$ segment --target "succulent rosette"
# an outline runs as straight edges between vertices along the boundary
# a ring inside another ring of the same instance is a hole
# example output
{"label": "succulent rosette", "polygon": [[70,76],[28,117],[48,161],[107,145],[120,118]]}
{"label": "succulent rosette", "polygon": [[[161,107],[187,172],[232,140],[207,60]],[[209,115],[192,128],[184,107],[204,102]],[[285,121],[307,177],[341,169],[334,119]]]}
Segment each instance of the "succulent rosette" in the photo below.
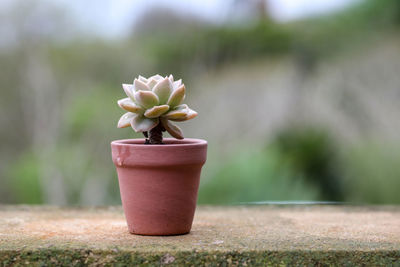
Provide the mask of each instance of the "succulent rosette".
{"label": "succulent rosette", "polygon": [[142,132],[146,133],[150,131],[161,124],[164,129],[172,136],[178,139],[183,139],[183,134],[180,128],[170,121],[179,122],[189,120],[197,116],[197,112],[191,109],[185,104],[181,104],[185,98],[186,89],[181,79],[175,81],[172,75],[164,77],[158,74],[148,78],[140,76],[134,80],[133,84],[122,84],[123,89],[128,97],[118,101],[118,105],[123,109],[127,111],[120,119],[118,123],[118,128],[123,128],[131,126],[135,132]]}

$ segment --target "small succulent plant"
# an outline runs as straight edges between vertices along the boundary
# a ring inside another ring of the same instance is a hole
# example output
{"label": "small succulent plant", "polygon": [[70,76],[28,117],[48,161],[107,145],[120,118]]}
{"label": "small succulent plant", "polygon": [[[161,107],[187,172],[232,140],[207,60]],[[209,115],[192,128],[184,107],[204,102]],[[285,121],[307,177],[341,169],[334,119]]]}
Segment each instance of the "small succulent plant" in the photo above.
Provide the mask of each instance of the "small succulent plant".
{"label": "small succulent plant", "polygon": [[173,75],[163,77],[157,74],[149,78],[140,76],[134,80],[133,84],[122,84],[123,89],[128,97],[118,101],[118,105],[123,109],[127,111],[120,119],[118,123],[118,128],[123,128],[131,126],[135,132],[142,132],[146,138],[146,143],[151,144],[163,144],[163,132],[166,131],[172,136],[178,139],[183,139],[183,135],[181,129],[170,121],[185,121],[193,118],[197,116],[197,112],[189,108],[186,104],[182,104],[185,97],[185,86],[181,80],[174,81]]}

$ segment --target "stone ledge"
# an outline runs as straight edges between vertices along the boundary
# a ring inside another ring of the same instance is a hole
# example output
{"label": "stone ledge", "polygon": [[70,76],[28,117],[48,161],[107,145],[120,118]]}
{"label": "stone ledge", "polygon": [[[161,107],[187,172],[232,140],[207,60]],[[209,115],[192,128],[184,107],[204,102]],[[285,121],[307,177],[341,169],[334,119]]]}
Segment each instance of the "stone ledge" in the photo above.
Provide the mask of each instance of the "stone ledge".
{"label": "stone ledge", "polygon": [[85,208],[66,208],[43,206],[0,206],[0,264],[5,266],[30,264],[43,265],[75,265],[90,264],[94,265],[121,264],[149,264],[194,265],[205,264],[218,265],[222,264],[243,265],[291,264],[380,265],[400,264],[400,207],[332,206],[270,206],[198,207],[192,231],[189,235],[162,237],[149,237],[132,235],[128,233],[121,207]]}

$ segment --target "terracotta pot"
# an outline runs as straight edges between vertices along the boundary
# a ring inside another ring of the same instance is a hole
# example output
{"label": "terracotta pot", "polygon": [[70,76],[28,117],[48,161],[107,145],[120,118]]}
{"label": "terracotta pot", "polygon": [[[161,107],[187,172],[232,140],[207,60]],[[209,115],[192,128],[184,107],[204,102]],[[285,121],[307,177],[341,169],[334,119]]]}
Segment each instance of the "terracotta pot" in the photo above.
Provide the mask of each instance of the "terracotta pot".
{"label": "terracotta pot", "polygon": [[205,140],[187,138],[182,140],[166,138],[163,145],[144,145],[144,139],[136,139],[116,140],[111,143],[112,153],[112,158],[117,170],[122,203],[127,221],[129,231],[134,234],[147,235],[175,235],[189,233],[192,225],[196,205],[201,169],[206,160],[207,144]]}

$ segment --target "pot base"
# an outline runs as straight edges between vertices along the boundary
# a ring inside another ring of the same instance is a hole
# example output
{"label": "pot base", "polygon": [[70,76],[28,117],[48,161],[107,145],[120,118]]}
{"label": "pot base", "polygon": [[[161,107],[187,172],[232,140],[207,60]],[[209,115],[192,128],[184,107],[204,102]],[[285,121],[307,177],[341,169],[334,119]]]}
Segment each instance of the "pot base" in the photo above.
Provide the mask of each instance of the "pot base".
{"label": "pot base", "polygon": [[180,233],[174,233],[168,234],[162,233],[164,234],[147,233],[142,233],[128,232],[133,235],[146,236],[176,236],[185,235],[190,233],[190,231],[186,231],[188,232]]}

